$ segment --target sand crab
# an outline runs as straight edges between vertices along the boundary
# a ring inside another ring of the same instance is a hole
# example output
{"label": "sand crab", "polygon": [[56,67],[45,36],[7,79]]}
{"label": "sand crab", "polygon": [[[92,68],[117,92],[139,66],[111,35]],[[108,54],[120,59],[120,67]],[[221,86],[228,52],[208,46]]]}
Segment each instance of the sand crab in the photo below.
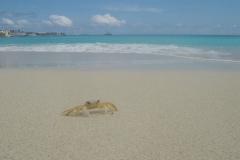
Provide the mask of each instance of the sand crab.
{"label": "sand crab", "polygon": [[66,115],[67,116],[73,112],[75,112],[75,116],[76,115],[81,111],[84,116],[89,116],[89,112],[104,110],[105,112],[110,111],[113,115],[113,111],[118,109],[116,107],[113,103],[107,102],[100,102],[100,100],[88,100],[90,101],[86,101],[84,105],[82,105],[76,106],[70,109],[66,110],[63,113],[62,111],[62,115]]}

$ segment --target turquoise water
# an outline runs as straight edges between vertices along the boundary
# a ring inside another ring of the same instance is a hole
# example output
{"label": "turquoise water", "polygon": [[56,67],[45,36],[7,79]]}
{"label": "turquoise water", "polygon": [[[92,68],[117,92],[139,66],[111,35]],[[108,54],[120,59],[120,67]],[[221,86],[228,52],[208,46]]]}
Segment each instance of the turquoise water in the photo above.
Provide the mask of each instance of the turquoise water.
{"label": "turquoise water", "polygon": [[177,35],[124,35],[104,36],[101,35],[97,36],[54,36],[44,37],[46,36],[40,37],[16,37],[4,38],[0,38],[0,46],[4,45],[15,44],[21,45],[36,44],[52,44],[63,43],[67,44],[86,43],[99,43],[122,44],[158,44],[167,45],[171,44],[180,45],[206,46],[240,46],[240,36],[199,36]]}
{"label": "turquoise water", "polygon": [[[15,63],[19,63],[19,66],[30,62],[35,64],[40,63],[44,64],[46,63],[55,65],[64,64],[76,65],[96,63],[125,63],[158,63],[155,56],[165,56],[186,58],[225,62],[236,63],[240,63],[240,36],[209,36],[200,35],[202,36],[178,35],[115,35],[111,36],[97,35],[93,35],[89,36],[53,36],[31,37],[8,37],[6,38],[0,37],[0,65],[5,66],[7,61],[8,64]],[[99,57],[105,57],[105,60],[110,54],[114,55],[119,54],[119,56],[113,56],[106,61]],[[151,61],[148,57],[154,57]],[[67,62],[64,59],[72,59]],[[43,60],[40,62],[37,60],[39,59]],[[20,57],[21,53],[25,53]],[[134,53],[135,57],[131,57]],[[21,62],[17,61],[21,58]],[[122,60],[115,60],[118,58]],[[96,61],[96,55],[98,55]],[[131,61],[128,60],[130,57]]]}

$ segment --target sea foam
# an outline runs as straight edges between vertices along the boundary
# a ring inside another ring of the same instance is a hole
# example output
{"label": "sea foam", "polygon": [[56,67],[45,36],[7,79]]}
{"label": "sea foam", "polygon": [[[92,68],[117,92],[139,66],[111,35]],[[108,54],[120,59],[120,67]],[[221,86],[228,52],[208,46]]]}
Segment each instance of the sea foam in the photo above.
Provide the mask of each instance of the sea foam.
{"label": "sea foam", "polygon": [[240,62],[239,60],[233,59],[231,58],[231,54],[210,48],[191,47],[187,46],[170,45],[148,44],[121,44],[99,43],[83,43],[69,44],[61,43],[59,44],[45,44],[23,45],[5,45],[0,47],[0,51],[4,52],[7,51],[22,52],[20,51],[29,52],[70,52],[89,53],[87,52],[96,53],[121,53],[128,54],[126,53],[147,54],[164,55],[191,58],[222,61],[227,61]]}

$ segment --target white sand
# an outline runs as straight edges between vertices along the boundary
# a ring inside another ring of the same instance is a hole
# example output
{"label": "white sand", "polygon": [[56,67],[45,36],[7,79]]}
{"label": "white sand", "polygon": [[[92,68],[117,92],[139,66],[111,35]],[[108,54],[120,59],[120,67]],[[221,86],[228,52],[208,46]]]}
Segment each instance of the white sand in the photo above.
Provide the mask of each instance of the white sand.
{"label": "white sand", "polygon": [[[42,160],[47,159],[65,160],[114,159],[122,159],[126,160],[135,159],[147,160],[168,159],[240,159],[240,72],[222,71],[158,71],[136,70],[98,71],[38,69],[0,69],[0,159]],[[113,114],[91,113],[90,117],[61,116],[61,112],[69,108],[82,104],[88,99],[98,99],[112,102],[120,109]]]}

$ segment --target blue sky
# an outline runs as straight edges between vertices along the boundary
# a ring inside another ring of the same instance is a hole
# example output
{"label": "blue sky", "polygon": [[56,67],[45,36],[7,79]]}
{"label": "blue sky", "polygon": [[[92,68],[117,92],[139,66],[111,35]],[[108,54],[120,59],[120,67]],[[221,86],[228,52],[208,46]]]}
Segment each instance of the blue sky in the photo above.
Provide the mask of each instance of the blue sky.
{"label": "blue sky", "polygon": [[63,32],[69,34],[103,34],[107,32],[110,32],[114,34],[223,34],[240,35],[240,0],[123,0],[119,1],[107,0],[26,0],[1,0],[0,11],[0,29],[13,29],[26,31],[45,32],[54,31]]}

